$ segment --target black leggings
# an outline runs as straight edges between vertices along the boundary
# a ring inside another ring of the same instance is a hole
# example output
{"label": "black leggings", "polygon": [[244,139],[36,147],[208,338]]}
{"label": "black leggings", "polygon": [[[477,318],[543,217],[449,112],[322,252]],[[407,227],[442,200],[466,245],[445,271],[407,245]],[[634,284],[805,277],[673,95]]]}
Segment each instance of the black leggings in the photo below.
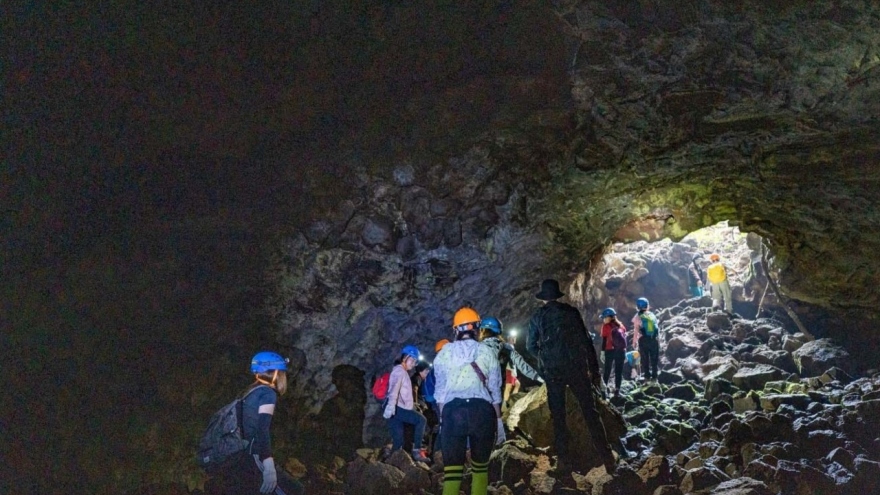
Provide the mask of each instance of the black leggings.
{"label": "black leggings", "polygon": [[655,338],[643,336],[639,340],[639,348],[641,359],[642,372],[645,377],[649,379],[656,379],[658,376],[659,350],[659,341]]}
{"label": "black leggings", "polygon": [[619,390],[621,385],[623,370],[623,366],[625,358],[625,351],[621,350],[606,350],[604,353],[604,382],[608,384],[613,362],[615,375],[615,390]]}
{"label": "black leggings", "polygon": [[454,399],[444,406],[442,413],[441,439],[444,464],[448,466],[461,466],[465,464],[468,443],[470,444],[471,458],[475,463],[488,463],[494,444],[497,424],[494,406],[483,399]]}

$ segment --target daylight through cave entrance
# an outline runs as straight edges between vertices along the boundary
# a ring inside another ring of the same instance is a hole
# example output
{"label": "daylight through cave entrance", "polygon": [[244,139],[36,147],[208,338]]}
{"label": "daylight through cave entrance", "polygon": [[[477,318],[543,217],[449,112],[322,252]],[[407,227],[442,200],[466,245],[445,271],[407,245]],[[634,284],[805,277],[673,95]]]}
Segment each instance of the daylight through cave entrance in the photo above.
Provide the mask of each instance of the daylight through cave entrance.
{"label": "daylight through cave entrance", "polygon": [[[667,239],[651,242],[616,243],[608,247],[598,266],[594,267],[586,285],[581,298],[586,318],[595,318],[604,308],[611,307],[622,314],[631,316],[636,312],[635,302],[637,298],[646,297],[656,311],[672,307],[695,296],[694,286],[699,287],[706,305],[712,305],[707,272],[711,254],[718,254],[729,275],[732,299],[733,313],[751,319],[756,318],[760,306],[763,316],[769,316],[775,308],[776,298],[769,286],[761,264],[761,237],[753,233],[745,233],[725,221],[693,232],[677,242]],[[693,265],[701,278],[699,283],[688,273]]]}
{"label": "daylight through cave entrance", "polygon": [[[662,321],[669,322],[672,331],[664,335],[663,354],[660,359],[662,369],[687,367],[697,353],[703,361],[712,356],[729,356],[733,348],[723,343],[723,338],[708,337],[713,332],[727,333],[735,325],[742,337],[749,331],[743,323],[763,318],[778,334],[774,346],[779,347],[786,336],[797,332],[797,328],[782,313],[776,294],[766,276],[762,255],[763,238],[753,233],[745,233],[725,221],[693,232],[676,242],[669,239],[612,244],[608,247],[598,264],[580,277],[584,284],[573,284],[572,289],[581,304],[587,325],[592,330],[603,362],[601,334],[602,314],[606,308],[612,308],[628,330],[627,351],[637,350],[632,323],[637,314],[636,299],[647,298]],[[729,301],[718,291],[713,291],[710,270],[715,254],[723,266],[730,285]],[[626,360],[623,373],[626,380],[638,379],[640,360],[636,358]],[[785,362],[781,368],[794,371],[793,363]],[[577,287],[584,288],[578,295]]]}

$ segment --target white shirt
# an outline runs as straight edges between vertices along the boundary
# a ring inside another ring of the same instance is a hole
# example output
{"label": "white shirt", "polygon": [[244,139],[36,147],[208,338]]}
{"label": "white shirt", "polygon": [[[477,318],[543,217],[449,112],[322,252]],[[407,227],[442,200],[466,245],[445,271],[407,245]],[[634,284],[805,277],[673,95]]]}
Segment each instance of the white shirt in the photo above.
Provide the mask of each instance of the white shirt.
{"label": "white shirt", "polygon": [[[500,404],[502,399],[501,394],[502,377],[499,363],[495,354],[491,349],[472,339],[467,339],[453,342],[444,346],[434,361],[434,371],[436,379],[435,396],[438,404],[445,404],[455,399],[467,399],[476,398],[485,400],[493,404]],[[475,361],[487,379],[485,386],[470,363]]]}

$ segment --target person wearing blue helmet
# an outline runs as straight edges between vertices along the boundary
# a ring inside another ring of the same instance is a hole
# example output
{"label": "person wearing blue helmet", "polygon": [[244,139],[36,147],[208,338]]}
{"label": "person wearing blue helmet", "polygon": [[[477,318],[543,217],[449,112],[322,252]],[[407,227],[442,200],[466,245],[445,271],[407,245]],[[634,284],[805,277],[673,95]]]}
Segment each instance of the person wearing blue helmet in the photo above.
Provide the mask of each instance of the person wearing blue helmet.
{"label": "person wearing blue helmet", "polygon": [[505,373],[502,408],[506,409],[511,394],[519,390],[520,383],[516,371],[522,372],[526,377],[543,384],[543,380],[538,373],[515,349],[513,345],[503,340],[503,325],[497,318],[489,316],[482,318],[480,325],[480,333],[479,338],[481,343],[489,347],[497,356],[501,369]]}
{"label": "person wearing blue helmet", "polygon": [[401,354],[390,374],[387,394],[382,415],[386,419],[392,438],[392,452],[402,448],[404,443],[404,424],[413,424],[414,430],[412,457],[416,462],[430,462],[421,449],[426,423],[426,418],[416,410],[412,385],[409,372],[414,369],[419,360],[420,354],[418,348],[412,345],[407,345],[402,349]]}
{"label": "person wearing blue helmet", "polygon": [[276,467],[272,454],[270,434],[270,428],[278,397],[285,394],[288,386],[287,375],[289,360],[274,352],[264,351],[256,354],[251,360],[250,371],[254,374],[255,380],[245,391],[241,413],[242,436],[250,442],[248,453],[222,475],[222,483],[228,493],[255,493],[259,487],[259,493],[282,495],[304,493],[303,486],[282,469]]}
{"label": "person wearing blue helmet", "polygon": [[659,352],[659,341],[660,327],[656,315],[650,311],[650,305],[649,300],[643,297],[636,300],[636,304],[638,312],[632,319],[634,331],[634,348],[640,353],[642,371],[646,380],[656,380],[658,376]]}

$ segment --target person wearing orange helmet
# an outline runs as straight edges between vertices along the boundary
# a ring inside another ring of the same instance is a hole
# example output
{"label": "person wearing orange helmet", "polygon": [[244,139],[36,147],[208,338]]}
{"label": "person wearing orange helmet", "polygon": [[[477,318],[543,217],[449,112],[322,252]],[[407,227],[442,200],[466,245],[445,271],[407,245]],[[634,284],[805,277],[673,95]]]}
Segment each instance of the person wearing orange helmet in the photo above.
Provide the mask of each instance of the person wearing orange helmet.
{"label": "person wearing orange helmet", "polygon": [[731,290],[728,275],[731,271],[722,264],[720,255],[714,253],[710,255],[710,264],[706,271],[711,293],[713,304],[713,309],[721,309],[723,301],[723,310],[729,314],[733,313]]}
{"label": "person wearing orange helmet", "polygon": [[497,357],[493,351],[476,340],[480,322],[480,315],[473,308],[465,307],[456,312],[453,319],[454,341],[444,346],[435,358],[434,367],[436,378],[435,398],[441,411],[441,441],[444,460],[444,470],[443,495],[458,495],[469,445],[471,464],[471,495],[487,495],[489,460],[496,438],[504,436],[504,429],[501,419],[501,371]]}

